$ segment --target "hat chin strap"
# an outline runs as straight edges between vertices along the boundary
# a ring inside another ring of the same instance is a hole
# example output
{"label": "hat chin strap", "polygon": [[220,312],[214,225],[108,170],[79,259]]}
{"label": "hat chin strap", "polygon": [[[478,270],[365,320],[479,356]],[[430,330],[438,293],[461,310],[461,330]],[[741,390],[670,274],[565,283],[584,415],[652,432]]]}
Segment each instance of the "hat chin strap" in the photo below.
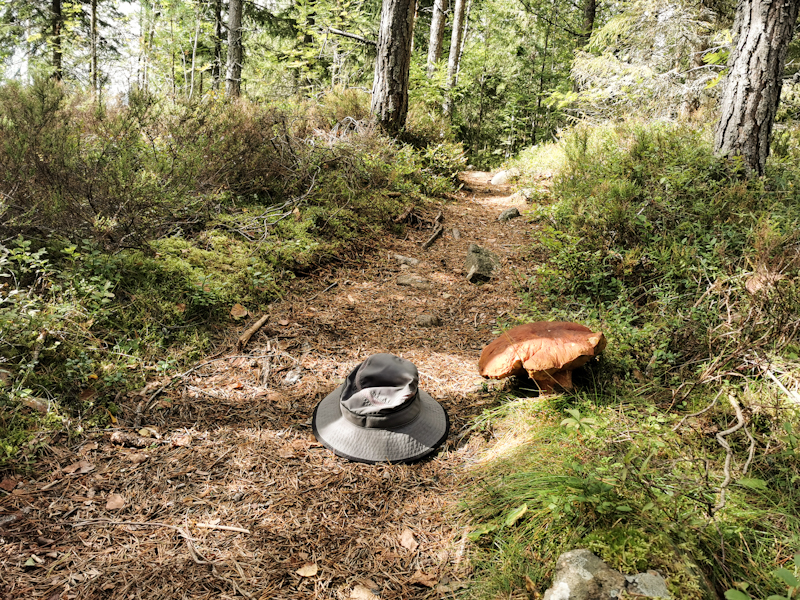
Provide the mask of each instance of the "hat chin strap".
{"label": "hat chin strap", "polygon": [[360,427],[375,429],[391,429],[401,427],[410,423],[416,419],[421,412],[422,404],[419,398],[419,391],[414,398],[404,409],[381,415],[380,414],[360,415],[354,413],[340,403],[340,407],[341,415],[348,421]]}

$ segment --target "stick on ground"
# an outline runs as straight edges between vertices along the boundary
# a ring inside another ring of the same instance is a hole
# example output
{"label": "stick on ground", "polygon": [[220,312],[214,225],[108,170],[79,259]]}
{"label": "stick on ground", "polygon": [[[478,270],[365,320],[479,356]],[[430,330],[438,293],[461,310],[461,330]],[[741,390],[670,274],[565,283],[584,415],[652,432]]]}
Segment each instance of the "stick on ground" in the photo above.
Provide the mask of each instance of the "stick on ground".
{"label": "stick on ground", "polygon": [[269,315],[264,315],[252,326],[241,335],[238,340],[237,347],[240,352],[243,349],[249,341],[252,336],[265,324],[268,319]]}

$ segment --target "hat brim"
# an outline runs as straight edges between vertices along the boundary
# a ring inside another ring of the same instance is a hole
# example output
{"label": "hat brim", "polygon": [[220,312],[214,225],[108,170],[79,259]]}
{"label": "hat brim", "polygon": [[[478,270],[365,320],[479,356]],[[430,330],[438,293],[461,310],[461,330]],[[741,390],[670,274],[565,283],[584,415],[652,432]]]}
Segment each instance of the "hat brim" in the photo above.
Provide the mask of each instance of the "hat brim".
{"label": "hat brim", "polygon": [[398,428],[384,429],[361,427],[345,419],[341,414],[340,399],[343,385],[338,387],[316,406],[312,419],[313,433],[319,442],[339,456],[352,461],[368,463],[409,463],[418,461],[434,452],[446,439],[449,429],[449,419],[443,407],[426,392],[419,390],[419,400],[422,406],[419,416],[413,421]]}

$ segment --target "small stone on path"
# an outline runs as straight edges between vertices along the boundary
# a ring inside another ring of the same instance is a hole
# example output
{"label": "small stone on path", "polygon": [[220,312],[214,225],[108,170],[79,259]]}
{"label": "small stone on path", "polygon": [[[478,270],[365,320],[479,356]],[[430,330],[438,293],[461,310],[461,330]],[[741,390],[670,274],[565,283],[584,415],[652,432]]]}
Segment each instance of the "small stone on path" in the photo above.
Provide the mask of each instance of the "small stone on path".
{"label": "small stone on path", "polygon": [[465,263],[466,277],[469,282],[474,283],[489,281],[495,271],[499,266],[499,259],[497,255],[474,244],[471,244],[468,250]]}
{"label": "small stone on path", "polygon": [[441,325],[441,321],[439,317],[435,315],[425,314],[421,314],[416,317],[416,322],[418,326],[425,327],[433,327]]}
{"label": "small stone on path", "polygon": [[512,207],[503,211],[498,217],[498,221],[508,221],[512,219],[520,217],[522,215],[516,207]]}
{"label": "small stone on path", "polygon": [[432,286],[431,281],[418,275],[409,274],[407,275],[400,275],[396,281],[398,285],[404,286],[408,286],[420,289],[428,289]]}
{"label": "small stone on path", "polygon": [[420,263],[420,260],[410,257],[403,256],[395,253],[394,257],[401,265],[416,266]]}
{"label": "small stone on path", "polygon": [[452,236],[454,240],[460,240],[461,238],[461,233],[459,229],[455,228],[452,231]]}

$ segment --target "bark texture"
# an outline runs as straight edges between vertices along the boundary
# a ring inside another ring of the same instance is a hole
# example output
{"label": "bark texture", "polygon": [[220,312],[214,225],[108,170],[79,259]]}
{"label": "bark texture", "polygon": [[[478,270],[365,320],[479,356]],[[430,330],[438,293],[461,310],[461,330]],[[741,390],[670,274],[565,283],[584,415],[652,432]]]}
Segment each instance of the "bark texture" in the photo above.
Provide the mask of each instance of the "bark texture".
{"label": "bark texture", "polygon": [[444,113],[450,115],[452,108],[452,101],[450,97],[449,90],[453,87],[459,66],[460,54],[464,27],[466,0],[455,0],[453,11],[452,29],[450,49],[448,59],[447,84],[448,92],[445,99],[444,107]]}
{"label": "bark texture", "polygon": [[714,145],[716,154],[723,156],[741,156],[748,174],[762,175],[768,154],[773,122],[780,99],[781,79],[788,47],[791,41],[800,3],[796,0],[738,0],[734,29],[735,34],[734,45],[728,64],[729,71],[722,96],[720,120],[716,128]]}
{"label": "bark texture", "polygon": [[241,86],[241,75],[243,54],[242,41],[242,0],[230,0],[229,6],[228,25],[228,48],[226,82],[226,94],[231,97],[239,97]]}
{"label": "bark texture", "polygon": [[582,35],[585,45],[589,43],[592,31],[593,31],[596,18],[597,6],[597,0],[584,0],[583,13],[584,18],[583,27],[583,31]]}
{"label": "bark texture", "polygon": [[437,63],[441,57],[446,21],[446,14],[448,7],[448,0],[435,0],[433,10],[430,32],[427,62],[427,71],[430,76],[434,72]]}
{"label": "bark texture", "polygon": [[51,33],[52,55],[53,77],[60,81],[63,77],[62,54],[62,27],[63,23],[62,4],[61,0],[52,0],[51,11]]}
{"label": "bark texture", "polygon": [[372,92],[371,111],[385,130],[391,133],[397,133],[404,127],[408,110],[408,91],[415,4],[415,0],[383,0],[381,22],[377,45],[377,54],[375,74]]}

